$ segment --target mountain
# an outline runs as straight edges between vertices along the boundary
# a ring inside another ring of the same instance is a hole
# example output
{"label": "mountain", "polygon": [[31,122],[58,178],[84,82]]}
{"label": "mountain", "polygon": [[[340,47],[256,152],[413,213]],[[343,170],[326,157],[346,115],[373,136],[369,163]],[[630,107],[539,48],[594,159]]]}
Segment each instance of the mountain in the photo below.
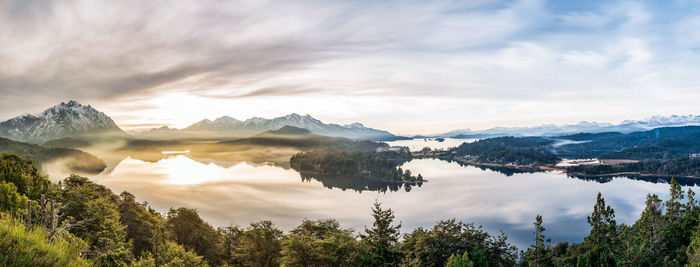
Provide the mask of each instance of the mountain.
{"label": "mountain", "polygon": [[205,119],[189,126],[184,130],[189,131],[232,131],[237,129],[243,122],[227,116],[224,116],[212,121]]}
{"label": "mountain", "polygon": [[75,136],[99,134],[106,134],[127,135],[114,122],[110,117],[88,105],[86,106],[72,100],[67,103],[62,103],[47,109],[41,113],[35,115],[25,114],[0,123],[0,135],[18,141],[33,143],[42,143],[46,141],[68,137]]}
{"label": "mountain", "polygon": [[465,129],[452,131],[437,135],[437,137],[450,137],[467,138],[495,136],[553,136],[566,135],[580,133],[594,133],[613,132],[628,133],[653,129],[663,127],[678,127],[685,126],[700,125],[700,115],[673,115],[671,116],[653,116],[644,120],[626,120],[618,124],[591,122],[583,121],[577,124],[567,125],[562,125],[548,124],[531,127],[496,127],[484,130],[475,130]]}
{"label": "mountain", "polygon": [[255,117],[242,121],[227,116],[216,119],[212,121],[207,119],[198,122],[180,130],[166,127],[152,129],[144,132],[136,133],[137,136],[147,138],[175,138],[188,137],[192,138],[196,137],[203,138],[230,138],[235,137],[240,138],[252,136],[261,132],[278,130],[286,126],[291,126],[308,130],[314,134],[335,137],[343,137],[355,140],[360,140],[387,141],[391,140],[404,139],[389,132],[366,127],[360,123],[355,123],[346,125],[330,124],[326,124],[319,120],[314,118],[308,114],[304,116],[294,113],[288,115],[270,119]]}

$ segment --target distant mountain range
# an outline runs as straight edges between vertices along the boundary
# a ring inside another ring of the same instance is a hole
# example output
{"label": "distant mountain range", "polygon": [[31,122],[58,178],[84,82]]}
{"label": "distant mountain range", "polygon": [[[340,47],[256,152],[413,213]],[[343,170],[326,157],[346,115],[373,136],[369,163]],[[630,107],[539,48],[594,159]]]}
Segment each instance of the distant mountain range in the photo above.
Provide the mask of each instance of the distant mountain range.
{"label": "distant mountain range", "polygon": [[407,138],[396,136],[390,132],[366,127],[360,123],[355,123],[346,125],[330,124],[326,124],[319,120],[309,115],[301,115],[294,113],[288,115],[270,119],[255,117],[242,121],[226,116],[211,120],[205,119],[182,129],[177,129],[165,127],[151,129],[147,131],[134,133],[135,136],[143,138],[155,138],[160,139],[176,137],[220,138],[221,137],[248,137],[266,131],[277,130],[285,126],[291,126],[305,129],[314,134],[335,137],[343,137],[355,140],[389,141]]}
{"label": "distant mountain range", "polygon": [[92,134],[106,134],[127,135],[114,122],[113,120],[102,112],[96,110],[90,106],[84,106],[75,101],[71,101],[67,103],[62,103],[47,109],[41,113],[35,115],[25,114],[0,123],[0,136],[9,138],[18,141],[33,143],[42,143],[46,141],[68,137]]}
{"label": "distant mountain range", "polygon": [[[161,139],[192,138],[208,138],[225,139],[250,137],[263,132],[278,130],[285,126],[291,126],[308,130],[313,134],[334,137],[343,137],[355,140],[390,141],[408,138],[395,135],[387,131],[370,128],[358,123],[344,125],[334,124],[327,124],[311,116],[293,113],[288,115],[269,119],[254,117],[243,121],[227,116],[211,120],[205,119],[182,129],[164,127],[131,133],[138,138]],[[86,106],[72,100],[49,108],[41,113],[33,115],[25,114],[0,123],[0,136],[18,141],[39,144],[51,141],[54,147],[55,140],[71,137],[102,135],[114,135],[127,138],[133,137],[120,129],[110,117],[88,105]],[[447,132],[433,137],[480,138],[499,136],[555,136],[582,133],[616,132],[627,133],[648,130],[661,127],[673,127],[695,125],[700,125],[700,116],[694,115],[674,116],[654,116],[644,120],[627,120],[617,124],[590,122],[582,122],[571,125],[559,125],[549,124],[532,127],[497,127],[484,130],[474,130],[466,129]]]}
{"label": "distant mountain range", "polygon": [[560,125],[548,124],[532,127],[496,127],[484,130],[475,130],[465,129],[452,131],[445,133],[436,135],[436,137],[478,138],[498,136],[555,136],[582,133],[592,133],[613,132],[628,133],[653,129],[663,127],[672,127],[700,125],[700,116],[696,115],[673,115],[671,116],[654,116],[644,120],[626,120],[618,124],[590,122],[583,121],[577,124],[569,125]]}

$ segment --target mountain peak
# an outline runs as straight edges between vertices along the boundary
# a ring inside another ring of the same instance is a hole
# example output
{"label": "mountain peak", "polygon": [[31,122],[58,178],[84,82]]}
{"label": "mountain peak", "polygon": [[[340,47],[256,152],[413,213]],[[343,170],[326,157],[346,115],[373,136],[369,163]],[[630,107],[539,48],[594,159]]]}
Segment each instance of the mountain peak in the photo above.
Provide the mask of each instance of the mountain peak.
{"label": "mountain peak", "polygon": [[81,107],[82,105],[76,101],[75,100],[71,100],[67,103],[63,103],[63,102],[59,105],[70,107]]}
{"label": "mountain peak", "polygon": [[55,106],[49,108],[37,115],[22,115],[1,123],[0,124],[0,132],[5,132],[8,137],[15,140],[34,143],[41,143],[45,141],[50,140],[79,135],[103,133],[110,132],[124,134],[124,132],[115,124],[113,120],[103,113],[94,109],[90,106],[84,106],[73,99],[67,103],[63,102]]}

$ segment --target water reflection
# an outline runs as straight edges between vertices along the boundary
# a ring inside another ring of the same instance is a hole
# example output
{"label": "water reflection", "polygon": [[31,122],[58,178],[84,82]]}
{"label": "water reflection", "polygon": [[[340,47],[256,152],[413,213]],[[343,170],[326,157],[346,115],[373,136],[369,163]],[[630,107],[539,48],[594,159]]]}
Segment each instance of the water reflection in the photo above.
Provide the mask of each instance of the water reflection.
{"label": "water reflection", "polygon": [[569,175],[568,177],[587,181],[591,181],[601,183],[607,183],[612,181],[615,179],[628,179],[658,184],[671,184],[671,179],[675,179],[677,183],[683,186],[695,187],[700,185],[700,179],[695,178],[679,177],[668,177],[646,176],[638,175],[616,176],[589,176],[573,175]]}
{"label": "water reflection", "polygon": [[[646,194],[651,193],[667,199],[668,186],[665,179],[630,179],[626,178],[586,179],[569,178],[560,172],[532,173],[504,173],[497,170],[460,165],[456,163],[430,159],[412,160],[401,167],[422,174],[430,180],[421,186],[390,185],[376,185],[326,177],[304,177],[295,171],[272,163],[244,161],[220,161],[195,157],[190,154],[161,155],[160,160],[153,162],[139,160],[126,155],[112,169],[92,178],[97,182],[107,186],[117,193],[124,191],[132,192],[139,201],[147,201],[157,210],[165,212],[171,207],[190,207],[198,209],[206,220],[216,226],[225,226],[230,224],[245,225],[254,220],[270,220],[280,227],[287,230],[296,226],[304,219],[336,218],[345,226],[360,230],[364,225],[371,225],[370,206],[377,199],[395,211],[397,220],[402,221],[404,233],[418,227],[430,227],[440,220],[454,218],[484,226],[487,231],[497,235],[500,230],[505,231],[516,245],[523,248],[528,246],[532,238],[532,222],[537,214],[543,215],[547,234],[555,242],[562,241],[579,242],[590,231],[585,219],[592,211],[596,193],[600,191],[615,210],[617,222],[630,224],[638,218],[643,208]],[[679,179],[682,184],[700,191],[694,181]]]}
{"label": "water reflection", "polygon": [[321,175],[315,174],[311,175],[301,173],[302,181],[308,182],[314,180],[321,182],[323,186],[329,189],[333,189],[335,188],[343,190],[350,190],[358,192],[369,191],[375,191],[384,193],[388,191],[393,192],[398,191],[403,189],[406,192],[410,192],[415,187],[421,187],[424,182],[414,182],[410,183],[404,182],[392,182],[373,180],[354,177],[341,177],[330,175]]}

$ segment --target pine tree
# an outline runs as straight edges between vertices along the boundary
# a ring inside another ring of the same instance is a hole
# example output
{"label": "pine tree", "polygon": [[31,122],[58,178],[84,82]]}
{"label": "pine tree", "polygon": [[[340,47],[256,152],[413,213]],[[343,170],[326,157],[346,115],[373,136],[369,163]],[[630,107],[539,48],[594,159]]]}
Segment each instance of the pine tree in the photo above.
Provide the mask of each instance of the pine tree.
{"label": "pine tree", "polygon": [[592,227],[590,234],[584,241],[589,248],[587,252],[579,258],[579,265],[588,266],[615,266],[614,250],[617,239],[617,227],[615,219],[614,211],[611,206],[606,205],[605,201],[600,191],[597,196],[596,202],[593,213],[587,217],[587,221]]}
{"label": "pine tree", "polygon": [[465,251],[464,254],[460,255],[455,255],[453,254],[449,257],[445,267],[473,267],[474,263],[469,259],[468,252]]}
{"label": "pine tree", "polygon": [[552,261],[551,255],[546,247],[546,243],[548,243],[552,240],[546,238],[543,233],[547,229],[542,226],[542,215],[537,215],[534,223],[532,224],[536,227],[534,232],[535,236],[535,244],[531,246],[534,253],[532,261],[531,266],[552,266]]}
{"label": "pine tree", "polygon": [[394,215],[391,209],[383,210],[379,202],[375,201],[374,206],[372,209],[374,220],[372,229],[365,228],[365,234],[360,235],[366,247],[365,254],[363,258],[367,265],[374,266],[399,266],[402,258],[398,246],[400,224],[396,225],[392,225],[394,219]]}
{"label": "pine tree", "polygon": [[672,225],[676,225],[680,222],[682,215],[682,205],[680,202],[684,197],[680,184],[677,183],[673,177],[671,180],[670,194],[670,198],[666,203],[667,212],[666,210],[666,216],[668,217],[669,221]]}

